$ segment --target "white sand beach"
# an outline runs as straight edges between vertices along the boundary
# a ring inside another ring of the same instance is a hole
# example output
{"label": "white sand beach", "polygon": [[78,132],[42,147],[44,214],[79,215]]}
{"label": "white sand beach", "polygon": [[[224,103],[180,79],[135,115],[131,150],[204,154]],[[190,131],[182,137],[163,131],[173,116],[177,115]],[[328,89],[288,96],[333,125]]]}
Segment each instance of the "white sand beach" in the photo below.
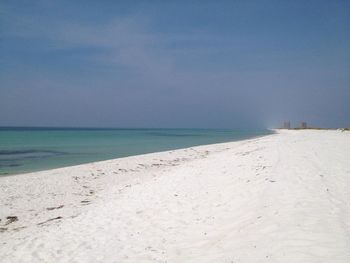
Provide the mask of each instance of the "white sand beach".
{"label": "white sand beach", "polygon": [[350,132],[323,130],[311,130],[291,131],[284,130],[272,135],[242,141],[196,147],[124,158],[14,176],[0,177],[0,261],[5,263],[38,262],[188,262],[309,262],[350,262]]}

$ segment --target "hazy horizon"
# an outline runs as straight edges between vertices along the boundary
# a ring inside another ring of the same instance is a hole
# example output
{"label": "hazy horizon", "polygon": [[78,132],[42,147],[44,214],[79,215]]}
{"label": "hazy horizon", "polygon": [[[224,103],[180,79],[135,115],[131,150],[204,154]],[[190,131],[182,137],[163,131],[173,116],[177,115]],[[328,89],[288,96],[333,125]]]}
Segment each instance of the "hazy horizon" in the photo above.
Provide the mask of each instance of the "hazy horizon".
{"label": "hazy horizon", "polygon": [[20,129],[18,130],[25,129],[39,129],[37,130],[46,129],[51,129],[56,130],[65,129],[69,130],[70,129],[75,130],[73,129],[90,130],[99,129],[103,130],[104,129],[108,130],[109,129],[114,130],[112,129],[129,130],[141,130],[143,129],[148,130],[146,129],[153,130],[186,130],[250,130],[254,129],[259,130],[267,130],[275,128],[282,128],[280,127],[231,127],[226,128],[208,127],[128,127],[106,126],[101,126],[97,127],[91,126],[0,126],[0,130],[13,130]]}
{"label": "hazy horizon", "polygon": [[271,128],[281,126],[284,121],[291,121],[293,128],[305,120],[310,126],[335,128],[350,126],[350,1],[188,1],[102,1],[5,1],[0,2],[0,126],[35,127],[144,128]]}

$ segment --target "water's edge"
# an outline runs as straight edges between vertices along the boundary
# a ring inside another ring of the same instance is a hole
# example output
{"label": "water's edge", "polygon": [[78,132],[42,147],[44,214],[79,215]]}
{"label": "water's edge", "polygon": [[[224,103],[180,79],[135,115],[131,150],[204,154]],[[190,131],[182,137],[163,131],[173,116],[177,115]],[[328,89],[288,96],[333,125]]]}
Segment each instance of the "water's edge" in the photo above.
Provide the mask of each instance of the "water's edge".
{"label": "water's edge", "polygon": [[[81,138],[69,138],[69,144],[60,146],[61,140],[54,140],[54,144],[40,149],[40,144],[46,138],[36,141],[35,148],[27,150],[21,144],[21,148],[12,147],[9,142],[7,148],[0,144],[0,176],[9,176],[68,167],[73,166],[134,156],[155,153],[164,152],[192,147],[202,146],[251,139],[272,134],[275,131],[267,130],[263,130],[251,132],[241,132],[226,130],[181,130],[151,129],[147,129],[148,135],[139,134],[130,139],[119,134],[115,137],[105,140],[110,134],[94,135],[88,140],[81,140]],[[1,167],[1,164],[11,163],[15,163],[15,161],[22,162],[21,165],[5,166]],[[66,130],[59,131],[60,136],[67,135]],[[172,132],[170,138],[164,131]],[[74,145],[73,150],[69,148],[72,144]],[[117,145],[109,145],[117,141]],[[0,131],[0,142],[1,144],[1,129]],[[49,132],[57,132],[56,129]],[[79,131],[85,132],[88,130],[80,130]],[[135,130],[139,132],[146,130]],[[129,131],[125,129],[121,132]],[[101,130],[95,130],[94,131],[101,132]],[[183,132],[185,131],[189,132],[189,134]],[[226,135],[231,132],[233,134]],[[120,132],[120,129],[115,132]],[[81,149],[81,152],[76,151]],[[113,132],[114,130],[107,130]]]}

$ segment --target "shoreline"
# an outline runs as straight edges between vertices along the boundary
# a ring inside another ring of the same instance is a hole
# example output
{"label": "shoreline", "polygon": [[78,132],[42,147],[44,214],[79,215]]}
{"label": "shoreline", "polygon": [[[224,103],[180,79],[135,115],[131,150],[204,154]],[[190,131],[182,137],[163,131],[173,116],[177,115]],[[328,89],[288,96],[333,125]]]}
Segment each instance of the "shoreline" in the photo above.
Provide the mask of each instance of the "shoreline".
{"label": "shoreline", "polygon": [[350,197],[350,164],[346,156],[350,149],[350,134],[337,131],[281,131],[276,133],[238,141],[197,146],[169,151],[144,154],[43,171],[0,177],[0,255],[6,262],[72,262],[138,262],[142,261],[169,262],[266,262],[271,260],[278,262],[347,262],[350,258],[350,210],[348,201]]}
{"label": "shoreline", "polygon": [[214,143],[199,145],[191,146],[183,148],[178,148],[162,151],[158,151],[146,153],[144,153],[122,157],[108,159],[104,160],[100,160],[89,162],[72,165],[64,166],[60,167],[41,170],[32,171],[16,173],[10,174],[11,173],[5,174],[0,174],[0,179],[3,177],[25,175],[35,173],[46,172],[59,169],[75,167],[76,166],[87,165],[95,163],[110,161],[115,161],[120,159],[133,157],[146,155],[151,154],[165,153],[167,152],[181,150],[199,147],[203,147],[208,146],[222,144],[235,142],[239,142],[258,138],[272,135],[276,133],[276,129],[267,129],[272,132],[269,134],[258,135],[247,138],[224,142]]}
{"label": "shoreline", "polygon": [[[68,196],[68,199],[74,203],[79,204],[79,198],[74,198],[75,192],[80,193],[80,188],[89,189],[76,196],[91,196],[90,190],[98,200],[98,193],[107,190],[111,181],[117,185],[127,181],[132,181],[134,175],[141,172],[143,177],[149,177],[148,173],[164,168],[181,165],[186,162],[207,157],[208,152],[213,153],[221,152],[228,149],[228,145],[238,143],[244,143],[261,138],[275,135],[276,133],[257,136],[251,138],[228,142],[202,145],[185,148],[136,155],[124,157],[69,166],[39,171],[9,175],[0,176],[0,191],[7,192],[4,198],[0,193],[0,200],[11,199],[11,195],[15,196],[17,191],[28,196],[35,196],[52,195],[51,199],[42,204],[37,204],[41,209],[35,209],[35,217],[37,217],[37,210],[45,211],[46,208],[62,206],[62,202],[58,204],[59,198],[54,198],[61,195]],[[0,232],[6,226],[5,213],[0,211]],[[18,223],[9,225],[8,229],[21,229],[23,226]],[[40,192],[34,194],[30,193],[26,193],[26,191],[33,191],[37,185],[41,186]],[[54,181],[54,189],[46,192],[43,186],[53,186]],[[61,180],[71,182],[67,184],[61,184]],[[94,187],[91,182],[100,184]],[[16,214],[8,211],[9,216]],[[37,224],[44,222],[46,220],[42,219]],[[65,192],[67,186],[69,191]],[[0,207],[4,207],[1,202]],[[32,199],[26,199],[32,202]],[[70,188],[72,184],[74,188]],[[78,173],[78,176],[73,175]],[[67,205],[63,204],[64,208]]]}

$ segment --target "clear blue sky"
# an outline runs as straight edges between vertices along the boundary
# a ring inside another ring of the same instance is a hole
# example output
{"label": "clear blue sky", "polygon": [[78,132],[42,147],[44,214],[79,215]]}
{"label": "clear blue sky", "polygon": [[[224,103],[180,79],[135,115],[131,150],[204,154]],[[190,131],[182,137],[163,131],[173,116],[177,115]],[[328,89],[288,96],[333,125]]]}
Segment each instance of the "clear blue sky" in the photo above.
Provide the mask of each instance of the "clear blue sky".
{"label": "clear blue sky", "polygon": [[350,125],[350,1],[157,1],[3,1],[0,5],[0,126],[53,126],[132,127],[258,127],[279,125],[283,120],[291,120],[295,125],[302,120],[316,126],[341,127]]}

